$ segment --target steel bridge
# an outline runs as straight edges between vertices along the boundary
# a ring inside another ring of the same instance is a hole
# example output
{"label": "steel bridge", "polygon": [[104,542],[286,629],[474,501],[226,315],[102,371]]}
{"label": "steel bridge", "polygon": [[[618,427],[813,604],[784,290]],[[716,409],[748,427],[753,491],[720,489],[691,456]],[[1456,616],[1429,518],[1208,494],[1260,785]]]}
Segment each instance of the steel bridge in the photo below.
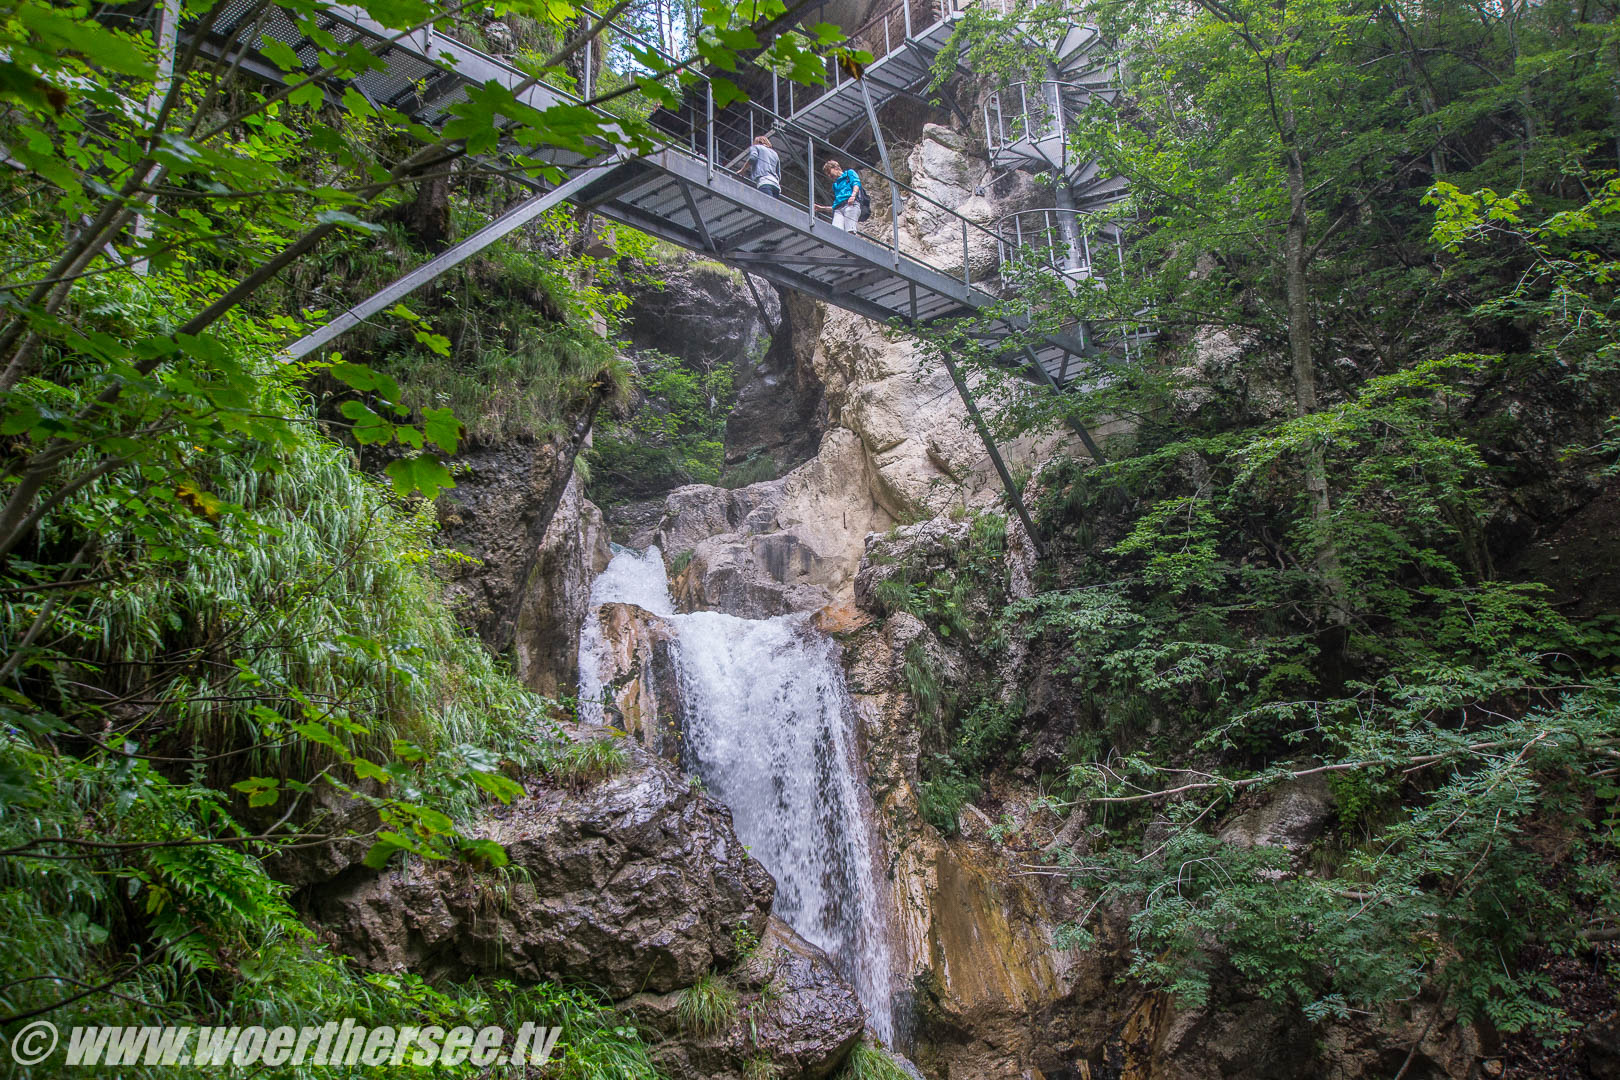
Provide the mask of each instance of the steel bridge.
{"label": "steel bridge", "polygon": [[[572,174],[566,182],[542,191],[447,252],[289,346],[288,358],[305,355],[563,200],[789,288],[885,323],[920,328],[974,314],[998,303],[999,268],[1013,253],[1009,239],[895,180],[876,119],[876,108],[899,94],[912,94],[929,80],[931,65],[962,13],[965,0],[899,0],[850,36],[875,57],[857,80],[830,63],[828,86],[808,89],[771,79],[772,106],[752,101],[716,109],[712,84],[704,79],[680,111],[654,116],[665,145],[648,156],[609,146],[594,160],[563,154],[553,159]],[[494,83],[539,110],[580,100],[454,38],[426,29],[403,35],[382,26],[355,7],[317,8],[318,27],[341,47],[361,45],[380,57],[383,65],[327,90],[335,96],[351,86],[375,105],[386,106],[430,127],[443,121],[473,87]],[[320,49],[281,9],[245,0],[227,0],[203,48],[270,81],[294,78],[269,60],[264,51],[272,39],[289,46],[310,73],[318,68]],[[1014,316],[991,326],[990,343],[1018,335],[1017,347],[1006,361],[1020,364],[1034,380],[1060,388],[1085,370],[1084,358],[1100,351],[1086,325],[1035,335]],[[832,156],[860,171],[879,211],[858,233],[845,233],[815,212],[817,164]],[[769,132],[783,162],[783,197],[773,199],[730,171],[754,134]],[[863,163],[829,139],[864,116],[870,121],[883,164]]]}
{"label": "steel bridge", "polygon": [[[896,180],[876,109],[897,96],[915,96],[931,81],[934,63],[969,2],[996,4],[1004,13],[1011,0],[898,0],[851,34],[853,45],[874,55],[857,77],[830,61],[826,86],[804,89],[771,77],[771,107],[752,100],[716,109],[713,84],[705,77],[680,110],[654,115],[663,144],[650,154],[604,144],[594,156],[555,151],[546,158],[570,176],[552,187],[534,181],[535,194],[463,241],[284,348],[288,361],[308,354],[563,201],[726,263],[750,274],[887,324],[922,329],[986,311],[1002,301],[1001,267],[1020,258],[1026,241],[1017,219],[990,229]],[[382,62],[346,81],[327,80],[324,90],[335,99],[349,89],[430,128],[444,121],[473,88],[494,85],[536,110],[590,99],[590,53],[580,97],[568,93],[430,27],[403,34],[375,22],[361,9],[341,5],[316,7],[309,35],[281,9],[248,0],[227,0],[199,43],[203,53],[272,82],[286,82],[315,74],[323,51],[363,47]],[[1004,363],[1057,392],[1088,373],[1087,359],[1133,341],[1129,327],[1114,328],[1099,339],[1087,322],[1036,332],[1022,316],[999,314],[977,333]],[[831,156],[859,169],[869,194],[887,195],[888,212],[851,234],[817,214],[817,164]],[[940,355],[1013,505],[1033,540],[1036,531],[960,370],[947,350]],[[732,171],[755,134],[768,133],[782,160],[781,197],[765,194]],[[832,140],[866,118],[882,165],[860,161]],[[290,49],[304,70],[285,71],[265,54],[275,41]],[[1096,460],[1103,456],[1083,425],[1069,422]]]}

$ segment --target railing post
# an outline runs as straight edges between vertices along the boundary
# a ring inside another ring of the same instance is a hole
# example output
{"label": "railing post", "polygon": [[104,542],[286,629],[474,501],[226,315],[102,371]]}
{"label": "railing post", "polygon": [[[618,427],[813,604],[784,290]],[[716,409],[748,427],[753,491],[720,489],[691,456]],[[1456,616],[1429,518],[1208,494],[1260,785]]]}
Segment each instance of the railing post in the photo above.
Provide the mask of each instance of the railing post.
{"label": "railing post", "polygon": [[591,98],[592,50],[593,43],[591,39],[587,39],[584,46],[584,58],[582,82],[583,86],[582,99],[588,102]]}
{"label": "railing post", "polygon": [[891,210],[893,257],[893,266],[898,270],[899,256],[899,236],[898,221],[901,211],[901,205],[898,195],[898,183],[891,175],[889,179],[891,191]]}
{"label": "railing post", "polygon": [[1035,140],[1032,131],[1027,96],[1027,83],[1020,82],[1019,88],[1024,126],[1024,134],[1033,144]]}
{"label": "railing post", "polygon": [[773,115],[780,116],[779,97],[779,76],[773,72],[772,75],[772,111]]}
{"label": "railing post", "polygon": [[708,173],[708,179],[711,185],[715,174],[715,160],[714,103],[712,85],[712,81],[705,80],[706,90],[706,161]]}
{"label": "railing post", "polygon": [[807,209],[809,216],[809,224],[808,231],[812,232],[816,221],[815,204],[814,136],[807,136]]}
{"label": "railing post", "polygon": [[971,287],[971,272],[968,248],[968,225],[966,217],[960,219],[961,225],[963,252],[963,282],[965,287]]}
{"label": "railing post", "polygon": [[913,35],[913,31],[910,6],[910,0],[902,0],[903,23],[904,33],[907,40],[911,39]]}

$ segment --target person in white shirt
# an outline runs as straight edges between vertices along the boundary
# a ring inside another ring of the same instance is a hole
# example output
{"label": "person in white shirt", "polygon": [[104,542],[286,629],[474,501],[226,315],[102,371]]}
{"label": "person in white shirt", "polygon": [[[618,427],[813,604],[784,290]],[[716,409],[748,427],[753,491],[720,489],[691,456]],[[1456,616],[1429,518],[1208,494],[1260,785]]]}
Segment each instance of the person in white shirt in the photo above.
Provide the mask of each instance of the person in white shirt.
{"label": "person in white shirt", "polygon": [[743,162],[736,171],[755,184],[758,189],[774,197],[780,198],[780,160],[767,135],[759,135],[754,138]]}

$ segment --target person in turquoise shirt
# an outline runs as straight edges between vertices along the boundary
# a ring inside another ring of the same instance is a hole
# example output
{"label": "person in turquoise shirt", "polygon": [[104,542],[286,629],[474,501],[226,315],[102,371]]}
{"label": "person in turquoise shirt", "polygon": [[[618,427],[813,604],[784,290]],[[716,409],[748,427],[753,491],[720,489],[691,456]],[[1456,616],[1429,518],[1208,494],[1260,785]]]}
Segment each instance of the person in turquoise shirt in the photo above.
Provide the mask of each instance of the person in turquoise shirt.
{"label": "person in turquoise shirt", "polygon": [[861,185],[858,174],[852,169],[845,169],[837,159],[828,159],[823,166],[823,172],[833,184],[833,202],[831,206],[817,204],[816,210],[831,210],[834,225],[847,232],[857,232],[860,212],[857,198]]}

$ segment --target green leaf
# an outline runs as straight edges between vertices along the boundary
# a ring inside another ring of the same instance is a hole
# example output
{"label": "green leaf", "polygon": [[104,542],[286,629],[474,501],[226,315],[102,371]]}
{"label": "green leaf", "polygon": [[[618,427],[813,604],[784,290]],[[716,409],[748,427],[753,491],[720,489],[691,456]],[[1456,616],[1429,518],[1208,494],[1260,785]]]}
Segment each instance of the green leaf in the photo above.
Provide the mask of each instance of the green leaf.
{"label": "green leaf", "polygon": [[357,442],[363,445],[390,442],[395,435],[395,427],[360,401],[350,400],[342,403],[339,408],[340,414],[354,422],[352,433]]}
{"label": "green leaf", "polygon": [[508,803],[524,794],[524,787],[501,773],[479,770],[475,770],[470,773],[471,778],[476,785],[503,803]]}
{"label": "green leaf", "polygon": [[423,410],[423,430],[427,440],[448,454],[456,453],[463,430],[463,425],[448,408],[431,408]]}
{"label": "green leaf", "polygon": [[382,870],[392,856],[398,851],[407,850],[406,846],[392,841],[379,839],[367,850],[362,860],[363,865],[373,870]]}
{"label": "green leaf", "polygon": [[304,69],[304,65],[291,46],[281,40],[265,34],[261,39],[259,47],[262,54],[284,72]]}
{"label": "green leaf", "polygon": [[301,86],[291,92],[287,99],[292,105],[317,109],[325,103],[325,93],[317,82],[312,81]]}
{"label": "green leaf", "polygon": [[415,456],[390,462],[383,471],[390,478],[397,493],[403,496],[418,492],[427,499],[434,499],[440,490],[455,487],[455,483],[448,468],[436,458],[427,456]]}
{"label": "green leaf", "polygon": [[354,86],[350,86],[345,89],[342,100],[344,107],[352,114],[364,118],[376,117],[376,110],[366,98]]}
{"label": "green leaf", "polygon": [[392,782],[392,777],[382,766],[363,758],[355,758],[351,764],[358,778],[373,780],[386,784]]}
{"label": "green leaf", "polygon": [[471,862],[483,863],[492,868],[499,868],[508,865],[509,858],[503,846],[492,840],[479,838],[466,841],[460,846],[460,851],[464,859]]}

